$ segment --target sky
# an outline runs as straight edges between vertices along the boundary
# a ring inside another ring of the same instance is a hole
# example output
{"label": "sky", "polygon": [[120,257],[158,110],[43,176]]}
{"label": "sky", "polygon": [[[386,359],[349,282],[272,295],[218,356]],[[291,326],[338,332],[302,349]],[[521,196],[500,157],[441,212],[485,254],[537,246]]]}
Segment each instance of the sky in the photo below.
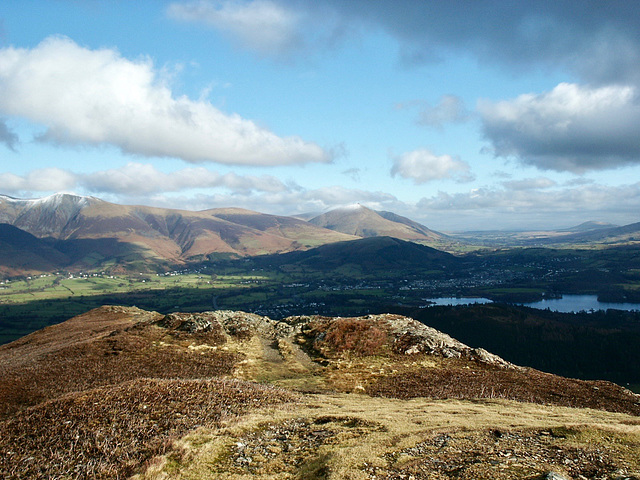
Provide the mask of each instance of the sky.
{"label": "sky", "polygon": [[640,3],[612,0],[510,2],[503,0],[176,0],[3,0],[0,4],[0,194],[32,199],[58,192],[95,196],[111,202],[196,210],[234,206],[276,215],[296,215],[358,204],[403,215],[439,231],[564,228],[593,220],[623,225],[640,221]]}

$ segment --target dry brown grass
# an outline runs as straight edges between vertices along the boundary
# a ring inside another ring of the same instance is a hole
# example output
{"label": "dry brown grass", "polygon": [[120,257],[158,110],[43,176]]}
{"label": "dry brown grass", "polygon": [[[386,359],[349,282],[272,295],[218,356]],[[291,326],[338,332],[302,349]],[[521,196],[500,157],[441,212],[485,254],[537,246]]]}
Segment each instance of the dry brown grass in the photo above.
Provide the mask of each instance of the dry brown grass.
{"label": "dry brown grass", "polygon": [[542,478],[545,472],[554,471],[578,478],[611,479],[624,474],[637,476],[640,466],[637,450],[640,446],[640,431],[638,425],[628,425],[636,419],[626,415],[600,411],[528,404],[503,400],[445,400],[372,398],[365,395],[344,394],[340,395],[306,395],[300,402],[254,412],[216,429],[201,429],[181,439],[180,446],[189,460],[177,465],[171,454],[155,461],[159,467],[139,477],[148,480],[170,479],[175,480],[288,480],[445,479],[455,480],[476,478],[509,479]]}
{"label": "dry brown grass", "polygon": [[188,337],[186,333],[158,327],[150,323],[141,323],[113,331],[107,335],[91,341],[76,342],[15,367],[6,369],[0,383],[0,418],[4,418],[23,407],[37,404],[45,400],[55,398],[63,394],[131,380],[138,378],[181,378],[185,379],[206,378],[230,374],[241,355],[214,348],[196,349],[188,347],[217,338],[216,332],[207,332],[200,338]]}
{"label": "dry brown grass", "polygon": [[326,319],[322,318],[311,322],[304,331],[305,335],[314,339],[313,347],[327,357],[332,357],[344,355],[369,356],[383,353],[388,347],[390,343],[390,336],[384,327],[369,319],[355,318],[348,318]]}
{"label": "dry brown grass", "polygon": [[[551,467],[590,479],[613,474],[615,469],[638,468],[640,398],[611,383],[571,380],[533,370],[491,364],[469,355],[452,358],[437,352],[405,354],[422,341],[419,330],[393,324],[392,317],[346,318],[299,317],[293,322],[299,329],[270,326],[265,320],[240,313],[221,323],[212,314],[178,314],[169,316],[118,307],[105,307],[0,348],[0,478],[123,478],[140,471],[140,478],[292,479],[529,478]],[[516,451],[520,444],[528,446],[519,453],[530,465],[516,472],[500,455]],[[232,377],[264,382],[324,395],[298,395],[252,383],[219,378]],[[444,434],[456,448],[433,449]],[[560,456],[573,460],[575,467],[562,467]],[[370,395],[340,395],[331,393],[355,391]],[[587,470],[588,462],[597,464],[596,470]],[[558,428],[570,433],[559,437]],[[494,449],[483,450],[493,440]]]}
{"label": "dry brown grass", "polygon": [[603,381],[594,381],[590,382],[564,378],[531,369],[507,369],[486,365],[451,359],[439,362],[439,368],[419,368],[405,367],[390,375],[382,375],[368,382],[366,390],[369,395],[403,398],[427,397],[437,399],[455,398],[460,399],[485,398],[498,398],[531,403],[596,409],[640,415],[640,397],[612,383]]}
{"label": "dry brown grass", "polygon": [[144,462],[170,448],[172,440],[201,425],[214,426],[223,419],[271,404],[292,401],[295,397],[283,390],[232,380],[172,380],[141,379],[121,384],[68,395],[25,410],[0,425],[0,479],[78,478],[112,479],[128,477],[137,471]]}

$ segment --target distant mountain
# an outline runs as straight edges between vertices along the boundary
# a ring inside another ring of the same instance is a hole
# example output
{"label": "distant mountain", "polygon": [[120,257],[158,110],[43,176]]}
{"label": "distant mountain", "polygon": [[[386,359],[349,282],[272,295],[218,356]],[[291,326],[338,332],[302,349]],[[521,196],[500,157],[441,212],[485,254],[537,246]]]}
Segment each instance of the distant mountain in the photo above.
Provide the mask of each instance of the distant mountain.
{"label": "distant mountain", "polygon": [[331,270],[356,268],[362,273],[372,273],[382,270],[387,272],[393,270],[407,272],[416,269],[432,268],[436,270],[441,270],[452,266],[460,261],[457,257],[442,251],[426,246],[392,237],[370,237],[351,241],[328,244],[304,251],[292,252],[280,255],[256,258],[255,262],[304,267],[319,272]]}
{"label": "distant mountain", "polygon": [[140,206],[117,205],[96,198],[64,194],[56,194],[42,199],[24,200],[0,195],[0,222],[7,223],[39,238],[56,239],[55,247],[70,259],[71,264],[93,266],[115,262],[119,264],[136,264],[180,263],[204,258],[212,254],[252,255],[284,252],[313,247],[325,243],[349,240],[357,237],[315,226],[301,220],[264,214],[238,209],[217,209],[198,212]]}
{"label": "distant mountain", "polygon": [[605,222],[593,221],[588,221],[580,224],[576,226],[562,230],[560,231],[575,232],[583,232],[596,230],[600,230],[610,228],[615,228],[619,226],[617,225]]}
{"label": "distant mountain", "polygon": [[595,243],[618,244],[632,242],[640,242],[640,221],[626,226],[603,228],[570,234],[556,239],[557,243]]}
{"label": "distant mountain", "polygon": [[388,236],[405,240],[431,242],[445,238],[443,234],[433,231],[422,225],[407,218],[390,212],[380,211],[375,211],[361,205],[354,206],[332,210],[309,220],[312,224],[347,234],[366,238],[371,237]]}
{"label": "distant mountain", "polygon": [[269,234],[283,237],[300,243],[307,247],[312,246],[316,246],[337,241],[341,241],[358,238],[359,237],[345,235],[330,229],[319,228],[308,222],[298,218],[263,214],[248,210],[237,208],[228,208],[224,209],[213,209],[204,211],[218,218],[240,225],[255,229]]}
{"label": "distant mountain", "polygon": [[26,200],[0,195],[0,222],[10,224],[41,238],[47,237],[60,238],[73,225],[73,221],[77,218],[81,211],[88,207],[106,203],[94,197],[88,197],[65,194],[55,194],[44,198]]}

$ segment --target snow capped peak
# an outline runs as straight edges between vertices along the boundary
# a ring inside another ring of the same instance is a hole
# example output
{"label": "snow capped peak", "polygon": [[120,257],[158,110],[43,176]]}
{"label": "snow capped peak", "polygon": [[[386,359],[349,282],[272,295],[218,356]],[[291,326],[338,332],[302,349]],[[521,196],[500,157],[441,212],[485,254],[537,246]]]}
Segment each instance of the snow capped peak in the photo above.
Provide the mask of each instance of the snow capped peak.
{"label": "snow capped peak", "polygon": [[70,193],[56,193],[45,197],[32,199],[21,199],[12,197],[5,195],[0,195],[0,202],[6,204],[11,204],[16,208],[23,212],[35,209],[42,209],[54,211],[61,208],[65,210],[71,210],[78,211],[100,200],[94,197],[77,195]]}
{"label": "snow capped peak", "polygon": [[87,204],[89,197],[79,196],[74,194],[68,193],[56,193],[51,195],[37,199],[27,200],[34,205],[43,205],[58,206],[62,204],[63,202],[68,201],[79,204]]}

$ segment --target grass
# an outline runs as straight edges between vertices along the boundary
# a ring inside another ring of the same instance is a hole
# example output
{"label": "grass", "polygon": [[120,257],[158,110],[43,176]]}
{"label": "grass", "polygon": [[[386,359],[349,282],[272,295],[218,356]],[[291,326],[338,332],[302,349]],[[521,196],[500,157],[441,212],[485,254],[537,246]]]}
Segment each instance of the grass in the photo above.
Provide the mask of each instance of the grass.
{"label": "grass", "polygon": [[101,295],[107,293],[113,294],[162,290],[181,287],[213,290],[232,288],[249,288],[245,282],[254,281],[267,281],[269,277],[262,275],[217,275],[213,280],[209,275],[193,274],[188,274],[169,276],[145,275],[118,277],[105,276],[101,275],[83,278],[54,275],[34,277],[30,280],[15,280],[4,284],[0,290],[0,303],[23,303],[38,300],[45,300],[64,299],[85,296]]}
{"label": "grass", "polygon": [[73,393],[26,410],[0,425],[0,476],[5,479],[46,478],[87,478],[102,479],[125,478],[135,473],[144,462],[171,449],[171,442],[199,425],[215,426],[230,416],[246,412],[250,407],[290,401],[294,398],[286,392],[258,385],[220,379],[202,380],[173,380],[141,379],[79,393]]}
{"label": "grass", "polygon": [[[296,404],[264,409],[226,423],[222,427],[198,431],[183,438],[179,446],[189,459],[179,470],[172,469],[170,478],[178,480],[227,479],[323,479],[414,478],[533,478],[552,470],[575,476],[590,472],[589,478],[612,473],[616,470],[638,475],[640,463],[635,450],[640,447],[640,434],[636,425],[629,425],[631,418],[620,414],[516,403],[504,400],[433,400],[420,398],[409,400],[384,399],[352,394],[307,395]],[[166,470],[160,469],[137,476],[136,480],[159,480]],[[564,438],[551,434],[561,429],[578,433]],[[571,459],[570,467],[564,462]]]}

